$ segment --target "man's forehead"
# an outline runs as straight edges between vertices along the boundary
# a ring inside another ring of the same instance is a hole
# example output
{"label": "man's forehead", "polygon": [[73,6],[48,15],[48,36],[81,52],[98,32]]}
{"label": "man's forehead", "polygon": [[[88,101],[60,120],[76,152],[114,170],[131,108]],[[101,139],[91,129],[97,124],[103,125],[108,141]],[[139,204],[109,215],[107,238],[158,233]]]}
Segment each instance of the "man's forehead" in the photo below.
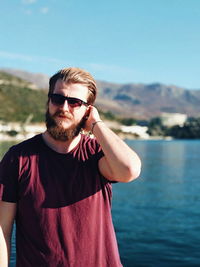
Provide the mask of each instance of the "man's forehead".
{"label": "man's forehead", "polygon": [[54,92],[65,91],[72,92],[76,94],[76,95],[80,95],[85,98],[85,101],[88,97],[89,93],[89,87],[88,89],[87,85],[80,83],[73,83],[65,81],[62,80],[62,79],[58,79],[56,83],[54,88]]}
{"label": "man's forehead", "polygon": [[88,88],[87,84],[76,82],[67,81],[60,79],[58,79],[55,84],[55,85],[60,86],[65,86],[80,87],[85,88],[89,89]]}

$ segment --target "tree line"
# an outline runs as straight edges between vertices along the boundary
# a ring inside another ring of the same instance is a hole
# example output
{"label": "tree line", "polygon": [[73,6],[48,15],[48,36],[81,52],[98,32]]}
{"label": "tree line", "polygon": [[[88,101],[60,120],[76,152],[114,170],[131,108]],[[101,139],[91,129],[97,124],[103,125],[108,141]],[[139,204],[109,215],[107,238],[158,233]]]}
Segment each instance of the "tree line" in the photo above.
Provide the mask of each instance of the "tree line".
{"label": "tree line", "polygon": [[156,117],[149,120],[139,120],[132,118],[120,118],[108,111],[109,112],[102,112],[102,116],[107,119],[110,120],[114,120],[124,125],[129,126],[135,125],[146,126],[148,127],[148,134],[151,136],[161,136],[165,137],[170,136],[177,139],[200,139],[200,117],[195,118],[191,117],[187,119],[183,126],[175,125],[171,127],[168,127],[163,124],[162,119],[161,117]]}
{"label": "tree line", "polygon": [[148,127],[148,133],[152,136],[160,135],[161,136],[172,136],[173,138],[182,139],[199,139],[200,137],[200,117],[197,118],[191,117],[187,119],[183,126],[175,125],[171,127],[164,126],[161,118],[158,117],[151,120],[150,121]]}

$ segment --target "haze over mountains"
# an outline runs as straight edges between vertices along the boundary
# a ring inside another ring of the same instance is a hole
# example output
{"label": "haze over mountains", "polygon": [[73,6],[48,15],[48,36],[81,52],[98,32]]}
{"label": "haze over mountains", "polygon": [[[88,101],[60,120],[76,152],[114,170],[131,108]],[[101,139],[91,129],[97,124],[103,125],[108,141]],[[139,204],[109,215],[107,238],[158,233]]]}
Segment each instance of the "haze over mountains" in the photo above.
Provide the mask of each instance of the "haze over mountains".
{"label": "haze over mountains", "polygon": [[[149,119],[160,115],[164,112],[171,113],[183,113],[195,117],[200,117],[200,90],[190,90],[171,85],[165,85],[160,83],[148,84],[120,84],[110,83],[103,81],[97,81],[99,90],[98,96],[96,104],[102,111],[110,111],[118,115],[126,117],[131,117],[141,119]],[[41,88],[47,90],[49,77],[47,75],[39,73],[32,73],[15,69],[0,69],[0,70],[21,78],[34,84],[33,89]]]}

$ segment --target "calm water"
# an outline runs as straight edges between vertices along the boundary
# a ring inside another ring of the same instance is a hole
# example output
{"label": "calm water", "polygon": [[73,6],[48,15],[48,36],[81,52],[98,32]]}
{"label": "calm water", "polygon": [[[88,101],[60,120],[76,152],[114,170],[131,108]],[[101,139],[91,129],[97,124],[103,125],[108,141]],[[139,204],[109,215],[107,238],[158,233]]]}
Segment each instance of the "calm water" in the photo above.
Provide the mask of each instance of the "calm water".
{"label": "calm water", "polygon": [[[141,157],[143,162],[143,167],[141,177],[134,182],[127,184],[115,184],[113,187],[113,218],[118,240],[121,258],[124,267],[151,266],[178,266],[185,267],[200,266],[200,210],[199,206],[200,202],[200,154],[200,140],[196,141],[127,141],[127,143],[135,149]],[[9,144],[5,144],[2,152],[2,144],[0,144],[0,156]],[[11,258],[14,263],[14,251]],[[11,266],[15,266],[12,262]]]}
{"label": "calm water", "polygon": [[119,184],[114,187],[113,215],[119,243],[121,258],[125,267],[140,266],[200,266],[200,198],[200,141],[129,141],[129,145],[133,147],[141,156],[143,163],[143,170],[140,179],[128,184]]}

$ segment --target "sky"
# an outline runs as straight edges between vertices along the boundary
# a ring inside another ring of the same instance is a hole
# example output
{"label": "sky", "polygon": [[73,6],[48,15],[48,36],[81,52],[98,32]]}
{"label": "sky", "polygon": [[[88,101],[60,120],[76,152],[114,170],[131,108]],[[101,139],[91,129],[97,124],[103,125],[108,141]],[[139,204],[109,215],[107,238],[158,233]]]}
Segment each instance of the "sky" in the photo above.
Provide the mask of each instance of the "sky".
{"label": "sky", "polygon": [[38,73],[52,75],[60,69],[65,67],[74,66],[86,69],[98,80],[124,84],[125,83],[143,83],[148,84],[157,82],[169,85],[174,85],[189,89],[200,89],[200,0],[86,0],[0,0],[0,68],[13,68]]}

